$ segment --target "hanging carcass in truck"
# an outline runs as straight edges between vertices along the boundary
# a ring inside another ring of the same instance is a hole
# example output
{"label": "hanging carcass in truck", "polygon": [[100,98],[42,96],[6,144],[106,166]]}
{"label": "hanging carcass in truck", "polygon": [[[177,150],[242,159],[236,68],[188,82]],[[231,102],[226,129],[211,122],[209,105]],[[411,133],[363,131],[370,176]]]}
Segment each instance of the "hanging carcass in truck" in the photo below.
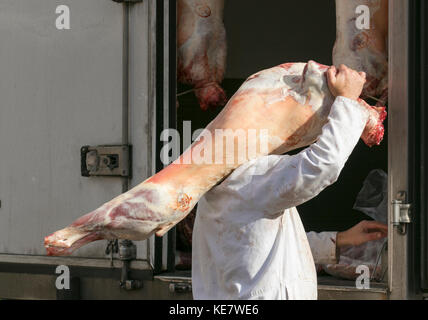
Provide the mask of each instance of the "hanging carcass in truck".
{"label": "hanging carcass in truck", "polygon": [[333,53],[333,64],[337,66],[344,64],[353,69],[366,72],[367,78],[367,82],[364,88],[362,99],[373,98],[379,101],[379,105],[385,105],[387,101],[388,93],[388,0],[336,0],[337,35]]}
{"label": "hanging carcass in truck", "polygon": [[226,33],[223,21],[224,0],[178,0],[178,39],[177,43],[178,47],[178,82],[193,86],[193,90],[198,100],[200,107],[204,110],[220,106],[224,106],[226,102],[226,94],[220,85],[224,77],[226,61]]}
{"label": "hanging carcass in truck", "polygon": [[[267,154],[283,154],[295,149],[310,145],[315,142],[327,120],[334,99],[329,90],[326,75],[327,67],[312,61],[308,63],[288,63],[262,71],[249,77],[220,113],[207,127],[193,144],[175,161],[158,173],[131,190],[106,203],[94,211],[78,219],[68,227],[58,231],[45,238],[45,245],[49,255],[67,255],[83,245],[96,240],[121,238],[135,240],[143,240],[154,234],[162,236],[189,213],[202,196],[236,168],[245,162]],[[384,131],[382,123],[386,116],[385,107],[372,107],[360,100],[361,107],[365,109],[369,116],[362,138],[369,146],[379,144],[383,137]]]}

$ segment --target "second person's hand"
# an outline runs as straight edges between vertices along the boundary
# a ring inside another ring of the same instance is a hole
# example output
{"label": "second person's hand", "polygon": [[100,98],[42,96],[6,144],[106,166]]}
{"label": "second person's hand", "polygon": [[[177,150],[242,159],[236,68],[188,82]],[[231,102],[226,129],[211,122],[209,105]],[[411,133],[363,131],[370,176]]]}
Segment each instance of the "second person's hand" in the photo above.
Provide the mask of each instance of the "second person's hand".
{"label": "second person's hand", "polygon": [[387,225],[374,221],[362,221],[350,229],[343,232],[339,232],[337,235],[337,245],[339,248],[347,246],[357,246],[365,243],[371,241],[381,239],[386,237],[388,229]]}

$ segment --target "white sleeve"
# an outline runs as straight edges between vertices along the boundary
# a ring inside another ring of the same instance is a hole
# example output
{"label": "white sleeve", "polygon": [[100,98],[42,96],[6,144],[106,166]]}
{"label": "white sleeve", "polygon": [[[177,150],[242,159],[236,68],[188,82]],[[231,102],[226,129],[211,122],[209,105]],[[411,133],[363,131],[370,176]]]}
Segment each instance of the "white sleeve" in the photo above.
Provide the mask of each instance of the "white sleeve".
{"label": "white sleeve", "polygon": [[337,97],[331,109],[328,119],[317,142],[296,155],[291,156],[285,155],[271,155],[252,160],[244,164],[235,170],[222,185],[227,188],[231,188],[239,197],[243,206],[247,206],[260,211],[266,216],[275,215],[285,210],[299,205],[315,197],[324,189],[336,181],[347,160],[362,134],[366,124],[368,116],[367,111],[356,101],[342,97]]}
{"label": "white sleeve", "polygon": [[324,232],[320,233],[312,232],[308,232],[307,236],[315,264],[337,264],[339,259],[336,243],[337,236],[337,232]]}

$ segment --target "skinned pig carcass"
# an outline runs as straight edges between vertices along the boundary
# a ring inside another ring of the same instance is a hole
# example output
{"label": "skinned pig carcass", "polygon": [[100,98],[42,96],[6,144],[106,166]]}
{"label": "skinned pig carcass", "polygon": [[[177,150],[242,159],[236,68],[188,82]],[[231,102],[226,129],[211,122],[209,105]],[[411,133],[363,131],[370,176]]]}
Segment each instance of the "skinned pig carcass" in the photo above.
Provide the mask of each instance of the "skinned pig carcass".
{"label": "skinned pig carcass", "polygon": [[[374,98],[379,100],[379,105],[386,105],[388,94],[387,85],[388,87],[388,0],[336,0],[337,33],[335,46],[333,52],[333,64],[337,66],[344,64],[353,69],[360,71],[364,71],[367,75],[367,81],[363,91],[362,98]],[[364,18],[365,13],[369,13],[370,21],[358,20]],[[369,12],[356,10],[366,8]],[[364,28],[369,26],[369,30]]]}
{"label": "skinned pig carcass", "polygon": [[[67,228],[60,230],[45,238],[45,245],[49,255],[67,255],[83,245],[96,240],[120,238],[134,240],[143,240],[154,234],[162,236],[189,213],[203,195],[244,162],[267,154],[282,154],[311,144],[315,142],[327,120],[334,98],[329,91],[326,76],[327,67],[312,61],[308,63],[289,63],[265,70],[249,77],[220,113],[206,128],[195,142],[176,160],[161,171],[127,192],[106,203],[94,211],[78,219]],[[360,104],[366,111],[369,116],[362,138],[369,146],[378,145],[383,138],[384,130],[382,123],[386,116],[385,107],[371,107],[360,99]]]}
{"label": "skinned pig carcass", "polygon": [[205,110],[219,106],[223,106],[226,102],[226,95],[220,84],[224,77],[226,61],[226,34],[223,19],[224,0],[178,0],[178,82],[190,85],[194,87],[194,91],[201,108]]}

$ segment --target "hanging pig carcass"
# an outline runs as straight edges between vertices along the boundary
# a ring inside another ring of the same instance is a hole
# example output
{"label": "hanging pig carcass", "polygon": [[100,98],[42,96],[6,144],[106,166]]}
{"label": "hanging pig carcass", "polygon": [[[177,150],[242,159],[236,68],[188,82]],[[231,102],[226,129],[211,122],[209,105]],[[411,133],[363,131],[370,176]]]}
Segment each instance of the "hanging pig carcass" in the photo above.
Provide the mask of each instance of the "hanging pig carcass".
{"label": "hanging pig carcass", "polygon": [[353,69],[366,72],[367,80],[363,92],[363,98],[374,98],[379,101],[379,105],[385,105],[387,101],[388,93],[388,0],[336,0],[337,34],[336,41],[333,52],[333,64],[337,66],[344,64]]}
{"label": "hanging pig carcass", "polygon": [[220,84],[223,80],[225,71],[226,59],[226,34],[223,19],[224,0],[178,0],[178,82],[193,86],[195,94],[198,100],[200,107],[204,110],[220,106],[224,106],[226,102],[226,95]]}

